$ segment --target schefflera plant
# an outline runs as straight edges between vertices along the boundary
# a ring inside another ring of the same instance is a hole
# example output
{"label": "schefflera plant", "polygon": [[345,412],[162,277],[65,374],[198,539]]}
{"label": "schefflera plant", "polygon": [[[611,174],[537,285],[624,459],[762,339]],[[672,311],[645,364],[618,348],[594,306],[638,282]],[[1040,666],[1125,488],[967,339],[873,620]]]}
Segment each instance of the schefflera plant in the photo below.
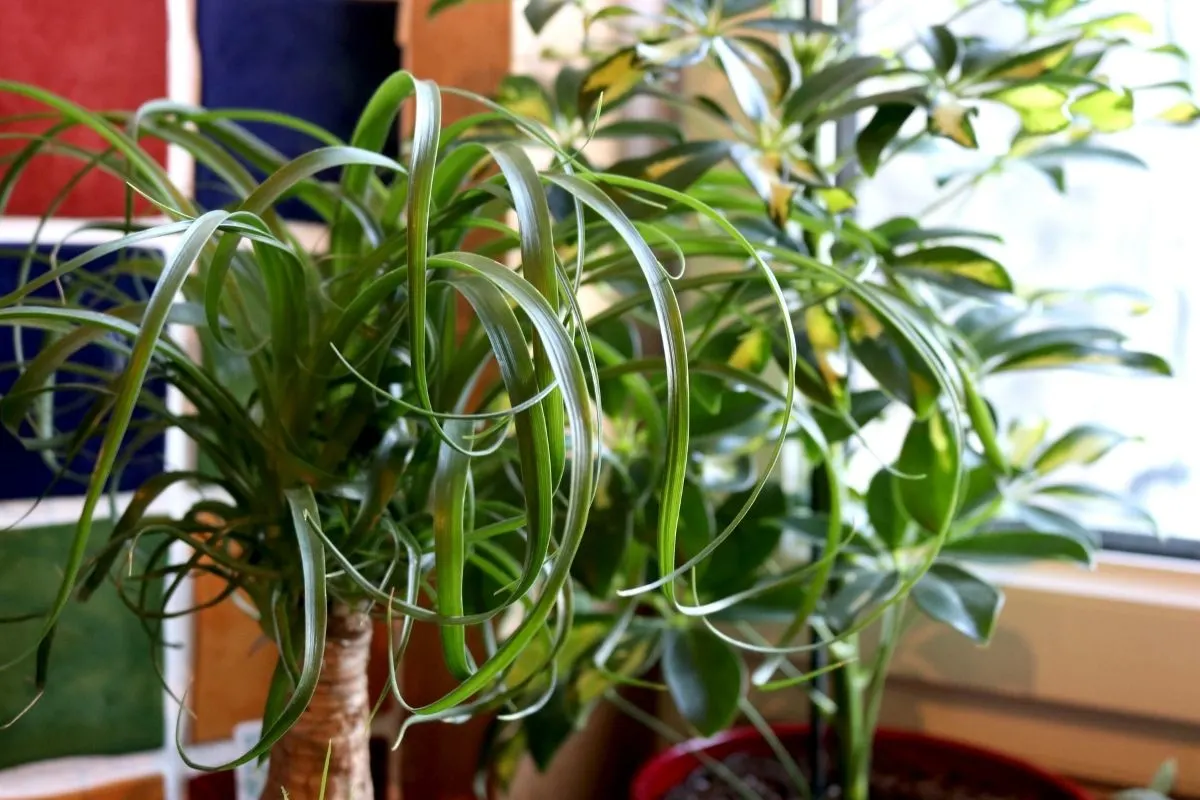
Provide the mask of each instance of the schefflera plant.
{"label": "schefflera plant", "polygon": [[[585,27],[608,26],[623,43],[584,66],[564,67],[550,90],[523,76],[508,80],[498,100],[538,114],[586,157],[591,138],[638,137],[661,143],[648,154],[605,166],[612,173],[641,177],[712,206],[750,240],[778,279],[791,308],[791,332],[755,313],[770,301],[766,284],[746,269],[743,254],[712,237],[682,201],[647,203],[644,196],[617,196],[663,253],[708,263],[712,272],[684,280],[693,380],[691,410],[694,447],[674,554],[646,549],[646,515],[655,505],[645,477],[654,439],[635,427],[611,426],[604,499],[593,519],[630,542],[577,566],[576,577],[585,593],[638,599],[594,618],[558,664],[576,677],[538,713],[497,733],[510,756],[526,746],[542,766],[603,695],[626,706],[614,686],[644,684],[652,666],[661,663],[664,686],[693,732],[713,734],[742,714],[761,721],[744,699],[747,684],[775,691],[810,681],[785,656],[828,647],[838,668],[834,703],[823,706],[841,732],[840,781],[848,797],[867,796],[872,738],[889,660],[913,607],[981,642],[990,636],[1003,594],[969,567],[970,562],[1054,559],[1090,564],[1099,541],[1087,522],[1103,506],[1139,516],[1101,489],[1057,477],[1063,465],[1091,463],[1122,439],[1119,434],[1083,425],[1046,444],[1025,428],[1001,436],[983,381],[994,374],[1071,367],[1151,374],[1170,373],[1162,358],[1128,349],[1116,329],[1080,325],[1053,311],[1050,295],[1022,296],[993,251],[999,240],[991,234],[933,224],[918,209],[870,228],[855,220],[856,192],[894,157],[980,147],[976,127],[1010,120],[1014,132],[1005,149],[941,179],[932,212],[1003,169],[1030,166],[1066,191],[1065,167],[1075,158],[1140,164],[1104,138],[1139,122],[1190,123],[1198,112],[1184,83],[1127,88],[1105,70],[1111,54],[1135,48],[1167,61],[1184,56],[1175,48],[1141,44],[1149,24],[1135,13],[1090,15],[1086,3],[1029,1],[992,12],[1016,15],[1026,34],[1012,42],[956,34],[957,15],[893,54],[859,53],[840,28],[792,16],[784,4],[679,2],[650,17],[622,5],[584,6]],[[901,451],[865,486],[850,485],[849,461],[873,457],[861,438],[862,427],[885,415],[909,426]],[[800,440],[812,490],[761,482],[777,467],[777,436]],[[649,328],[611,327],[603,311],[588,326],[617,353],[639,353]],[[652,96],[682,113],[683,123],[620,118],[627,101]],[[862,663],[859,636],[878,629],[884,636],[874,661]],[[851,132],[838,152],[822,151],[822,131],[833,124]],[[665,598],[647,592],[646,569],[675,578]],[[564,4],[532,3],[525,14],[536,28]],[[701,68],[717,75],[711,95],[686,77]],[[637,393],[605,395],[641,403],[653,384]],[[776,389],[794,384],[804,399],[795,403]],[[744,655],[764,661],[748,682]],[[1154,106],[1156,113],[1134,115],[1134,100]],[[751,622],[776,622],[770,639]],[[758,498],[747,515],[738,517],[746,495]],[[596,271],[615,275],[622,266],[605,262]],[[811,628],[817,642],[797,642]]]}
{"label": "schefflera plant", "polygon": [[[400,71],[378,88],[348,143],[295,117],[258,110],[208,110],[160,100],[131,113],[93,112],[36,87],[5,81],[0,90],[27,99],[44,125],[5,158],[0,198],[8,198],[32,160],[47,153],[80,163],[64,194],[93,171],[128,183],[131,201],[154,206],[168,221],[80,224],[113,238],[69,260],[30,248],[16,289],[0,299],[0,323],[28,342],[0,410],[10,430],[61,474],[88,463],[85,497],[59,585],[30,603],[37,611],[20,622],[29,657],[6,667],[33,667],[38,697],[45,690],[55,632],[67,605],[111,579],[159,646],[165,617],[197,611],[181,591],[185,576],[203,571],[225,583],[214,603],[234,594],[250,607],[279,656],[256,745],[218,770],[271,756],[266,796],[369,798],[367,659],[373,621],[388,620],[394,664],[402,660],[413,623],[439,626],[446,665],[459,683],[438,700],[416,708],[404,700],[393,671],[389,690],[408,711],[406,725],[489,713],[518,718],[541,706],[558,685],[554,662],[572,637],[574,584],[569,578],[585,536],[602,466],[598,364],[635,373],[653,361],[665,406],[627,408],[626,425],[640,412],[668,445],[652,457],[659,529],[670,531],[678,517],[688,448],[688,356],[672,282],[641,231],[600,187],[609,179],[574,164],[539,124],[481,100],[481,117],[442,127],[439,88]],[[576,296],[587,264],[600,252],[638,265],[620,277],[644,289],[627,312],[650,308],[660,324],[652,359],[600,347],[580,315]],[[161,140],[185,150],[225,184],[233,199],[225,209],[200,209],[147,153],[142,140]],[[150,477],[121,508],[112,487],[142,448],[174,430],[196,444],[202,464]],[[247,122],[280,126],[312,138],[312,150],[288,160],[249,130]],[[300,203],[326,227],[319,247],[304,244],[279,212],[282,203]],[[400,159],[385,156],[400,109],[412,113],[413,133]],[[506,122],[508,135],[485,143],[465,138],[473,125]],[[107,541],[95,542],[94,518],[110,498],[116,519]],[[562,193],[573,212],[557,222],[549,210],[548,187]],[[551,154],[550,166],[538,171],[523,148],[532,142]],[[83,410],[67,428],[60,415],[68,401]],[[182,486],[187,507],[157,503]],[[180,395],[183,404],[165,403],[150,383]],[[477,632],[483,651],[466,647]],[[616,177],[630,191],[640,182]]]}

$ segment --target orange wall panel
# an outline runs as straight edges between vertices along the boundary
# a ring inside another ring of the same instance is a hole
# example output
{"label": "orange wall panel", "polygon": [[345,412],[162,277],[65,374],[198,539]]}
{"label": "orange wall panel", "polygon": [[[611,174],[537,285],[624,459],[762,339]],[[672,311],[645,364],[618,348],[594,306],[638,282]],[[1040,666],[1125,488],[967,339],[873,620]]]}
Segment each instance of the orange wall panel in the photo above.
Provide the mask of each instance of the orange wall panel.
{"label": "orange wall panel", "polygon": [[[195,654],[192,690],[189,703],[195,714],[191,724],[192,742],[206,742],[230,738],[235,725],[241,722],[261,719],[267,693],[277,658],[275,644],[264,637],[257,623],[227,599],[198,613],[195,619]],[[225,586],[221,580],[204,572],[195,576],[195,600],[199,604],[216,597]]]}

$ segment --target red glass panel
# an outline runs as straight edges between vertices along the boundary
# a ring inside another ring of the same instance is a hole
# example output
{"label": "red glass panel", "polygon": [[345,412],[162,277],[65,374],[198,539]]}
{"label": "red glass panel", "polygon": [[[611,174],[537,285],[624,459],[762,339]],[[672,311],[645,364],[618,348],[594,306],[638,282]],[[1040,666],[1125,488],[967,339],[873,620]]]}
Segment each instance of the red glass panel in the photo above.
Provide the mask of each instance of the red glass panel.
{"label": "red glass panel", "polygon": [[[127,110],[166,94],[167,46],[166,0],[36,0],[5,2],[0,27],[0,78],[34,84],[64,96],[88,108],[98,110]],[[40,155],[21,180],[3,215],[43,215],[54,198],[81,168],[83,163],[67,156]],[[82,179],[56,213],[74,217],[119,216],[124,213],[125,191],[121,179],[97,172]],[[38,104],[0,91],[0,118],[46,110]],[[4,133],[45,129],[46,121],[0,122]],[[100,142],[95,136],[74,131],[69,141],[77,145],[93,147]],[[25,147],[25,141],[0,141],[0,155]],[[147,147],[159,161],[165,160],[165,146],[155,141]]]}

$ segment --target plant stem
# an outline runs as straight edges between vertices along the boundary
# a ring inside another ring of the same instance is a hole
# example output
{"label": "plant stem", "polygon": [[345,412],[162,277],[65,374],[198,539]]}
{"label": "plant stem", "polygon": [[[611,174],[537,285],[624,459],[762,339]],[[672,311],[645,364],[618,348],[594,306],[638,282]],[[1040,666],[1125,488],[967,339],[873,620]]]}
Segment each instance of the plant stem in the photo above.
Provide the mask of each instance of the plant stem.
{"label": "plant stem", "polygon": [[[905,625],[905,609],[901,606],[892,605],[886,609],[881,621],[879,645],[874,658],[869,665],[857,662],[835,673],[838,708],[838,719],[841,744],[843,795],[847,800],[868,800],[874,738],[889,667]],[[856,635],[839,644],[847,649],[847,655],[860,652],[860,642]]]}
{"label": "plant stem", "polygon": [[[842,796],[848,800],[867,800],[869,791],[870,761],[872,745],[872,732],[866,722],[864,711],[864,689],[869,677],[860,663],[848,665],[834,674],[838,708],[837,718],[839,729],[842,787]],[[841,644],[856,653],[859,649],[859,637],[855,635],[846,638]]]}
{"label": "plant stem", "polygon": [[368,614],[336,603],[330,610],[324,656],[316,691],[308,707],[297,722],[271,749],[269,772],[262,800],[276,800],[284,788],[290,800],[363,800],[373,797],[369,755],[369,717],[370,709],[367,675],[372,626]]}
{"label": "plant stem", "polygon": [[889,606],[885,611],[881,623],[881,640],[871,670],[869,683],[865,688],[866,695],[865,714],[865,734],[873,740],[881,707],[882,699],[889,669],[898,643],[903,634],[907,617],[907,607],[903,601],[898,605]]}

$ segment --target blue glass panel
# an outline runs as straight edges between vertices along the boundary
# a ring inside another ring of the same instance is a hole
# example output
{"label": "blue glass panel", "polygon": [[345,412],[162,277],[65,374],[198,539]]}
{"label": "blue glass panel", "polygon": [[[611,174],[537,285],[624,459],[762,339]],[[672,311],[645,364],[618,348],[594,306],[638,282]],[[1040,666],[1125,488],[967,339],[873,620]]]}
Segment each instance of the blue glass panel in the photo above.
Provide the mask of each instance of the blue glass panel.
{"label": "blue glass panel", "polygon": [[[54,496],[83,495],[103,429],[76,448],[64,442],[50,450],[58,464],[67,468],[57,479],[43,452],[31,452],[20,440],[45,437],[27,421],[14,430],[0,429],[0,500]],[[153,284],[151,279],[140,275],[154,275],[163,255],[157,251],[138,251],[99,259],[85,268],[79,276],[67,276],[60,288],[74,301],[100,311],[148,297]],[[97,369],[111,375],[120,373],[123,355],[99,344],[89,344],[71,356],[55,378],[60,387],[53,392],[54,421],[58,433],[73,432],[81,427],[96,399],[95,391],[62,389],[63,383],[97,385],[103,378],[94,374]],[[119,489],[134,489],[150,476],[162,471],[164,463],[164,437],[160,434],[141,437],[139,430],[131,430],[125,441],[125,452],[131,457],[120,475]],[[0,328],[0,396],[8,395],[19,373],[15,365],[19,345],[27,362],[46,341],[43,332],[26,328],[17,335],[11,327]],[[0,243],[0,295],[13,291],[19,283],[19,271],[27,246],[23,243]],[[121,296],[100,296],[88,286],[87,276],[119,269],[118,277],[107,277],[103,285],[115,285]],[[148,402],[165,398],[165,386],[160,379],[148,381],[143,397]],[[43,273],[50,248],[40,247],[30,275]],[[60,262],[86,252],[87,246],[65,246],[58,251]],[[34,295],[52,302],[61,290],[52,284],[37,291]],[[140,410],[135,419],[144,420],[147,416]]]}
{"label": "blue glass panel", "polygon": [[[381,82],[399,67],[399,52],[395,42],[397,4],[392,2],[356,2],[352,0],[200,0],[197,5],[197,28],[201,54],[202,105],[212,108],[252,108],[286,112],[318,125],[347,140],[365,104]],[[249,123],[247,127],[290,158],[315,146],[311,137],[276,126]],[[197,200],[208,208],[222,207],[233,199],[229,189],[204,167],[197,169]],[[281,204],[280,213],[292,219],[316,219],[312,212],[297,202]]]}

